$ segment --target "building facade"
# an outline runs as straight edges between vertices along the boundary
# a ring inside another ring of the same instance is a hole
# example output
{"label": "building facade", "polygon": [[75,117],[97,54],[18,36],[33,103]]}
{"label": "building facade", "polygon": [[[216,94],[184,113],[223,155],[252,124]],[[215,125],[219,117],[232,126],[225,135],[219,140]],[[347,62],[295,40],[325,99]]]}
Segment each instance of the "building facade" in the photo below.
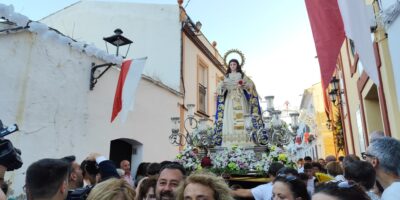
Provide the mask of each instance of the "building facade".
{"label": "building facade", "polygon": [[[27,167],[34,161],[48,157],[57,158],[75,154],[79,163],[92,152],[97,152],[111,159],[118,165],[120,160],[125,159],[131,160],[133,175],[141,162],[160,162],[166,160],[173,160],[178,153],[179,147],[170,144],[169,138],[173,125],[170,117],[181,116],[181,132],[184,132],[184,119],[187,114],[187,104],[196,104],[195,118],[208,118],[210,122],[215,111],[215,90],[218,80],[225,72],[223,61],[217,50],[198,29],[193,29],[193,23],[181,5],[168,5],[121,3],[98,1],[80,1],[41,20],[41,22],[57,29],[60,33],[87,44],[90,44],[114,54],[116,50],[111,46],[105,47],[103,38],[111,34],[118,27],[124,31],[123,35],[134,42],[126,57],[130,59],[147,56],[148,60],[137,90],[134,110],[129,115],[125,123],[121,123],[118,118],[114,122],[110,123],[115,91],[120,71],[118,66],[110,68],[98,81],[93,90],[89,89],[91,65],[108,63],[104,60],[55,44],[52,38],[42,38],[33,33],[20,33],[0,35],[1,45],[0,51],[3,59],[1,67],[5,73],[0,74],[2,90],[7,97],[1,104],[2,121],[6,124],[17,123],[22,130],[8,138],[13,141],[14,145],[22,150],[23,167],[7,176],[13,183],[12,188],[22,188],[25,179],[24,174]],[[121,46],[120,53],[124,55],[125,49]],[[23,192],[16,190],[15,195]]]}
{"label": "building facade", "polygon": [[[184,119],[187,114],[187,104],[195,104],[195,118],[208,118],[210,122],[215,111],[215,90],[218,78],[223,76],[224,70],[222,58],[216,49],[197,28],[181,5],[166,5],[95,1],[81,1],[40,20],[70,36],[105,48],[103,38],[111,33],[114,29],[119,28],[123,30],[125,36],[134,41],[126,58],[136,58],[148,56],[148,58],[136,96],[135,110],[131,112],[126,123],[122,124],[117,121],[109,124],[109,118],[111,111],[113,98],[119,72],[116,68],[111,72],[107,72],[99,81],[94,90],[90,92],[93,97],[93,122],[89,127],[93,128],[101,137],[106,134],[113,136],[103,138],[104,145],[101,152],[113,160],[119,160],[118,155],[131,149],[137,154],[131,158],[133,173],[140,162],[171,160],[175,158],[179,148],[171,144],[168,138],[171,133],[172,124],[171,117],[180,117],[180,124],[181,132],[184,133]],[[101,103],[96,99],[109,99]],[[121,135],[114,135],[115,131]],[[119,148],[123,145],[127,148]],[[114,141],[115,145],[109,144]]]}
{"label": "building facade", "polygon": [[341,153],[336,147],[333,132],[331,128],[325,124],[328,119],[325,111],[324,100],[321,83],[317,83],[312,86],[304,91],[300,107],[300,114],[299,118],[300,124],[299,129],[297,132],[297,136],[295,141],[297,150],[295,153],[297,158],[304,158],[305,156],[309,156],[313,158],[313,159],[324,158],[329,155],[337,155]]}
{"label": "building facade", "polygon": [[[395,53],[390,51],[390,40],[397,40],[399,32],[389,28],[390,32],[381,22],[379,17],[375,17],[375,23],[371,27],[371,33],[374,54],[376,62],[376,67],[378,82],[374,82],[366,71],[360,58],[360,54],[356,50],[356,43],[348,37],[344,41],[337,59],[336,71],[333,75],[336,78],[331,81],[330,87],[326,91],[326,95],[332,91],[334,82],[338,79],[338,91],[335,95],[336,100],[328,105],[329,115],[334,117],[336,121],[340,121],[342,125],[341,130],[344,134],[345,152],[349,154],[361,155],[369,144],[371,133],[378,131],[383,133],[384,135],[400,139],[400,121],[399,98],[397,92],[399,77],[396,72],[399,67],[393,60]],[[381,16],[378,14],[391,4],[387,1],[371,1],[366,4],[371,5],[376,16]]]}
{"label": "building facade", "polygon": [[1,59],[0,89],[2,93],[0,104],[1,119],[5,126],[16,123],[19,127],[20,131],[5,137],[11,141],[15,147],[20,149],[22,153],[21,157],[24,164],[20,169],[7,173],[6,180],[11,181],[14,194],[20,194],[25,183],[25,171],[31,163],[43,158],[59,158],[69,155],[77,155],[80,159],[89,154],[85,153],[99,148],[104,144],[96,131],[92,131],[88,126],[92,121],[89,116],[92,105],[87,104],[93,97],[89,92],[88,83],[89,79],[87,68],[92,62],[107,62],[94,56],[89,56],[78,50],[49,38],[44,38],[26,28],[17,27],[12,22],[0,23],[0,51]]}

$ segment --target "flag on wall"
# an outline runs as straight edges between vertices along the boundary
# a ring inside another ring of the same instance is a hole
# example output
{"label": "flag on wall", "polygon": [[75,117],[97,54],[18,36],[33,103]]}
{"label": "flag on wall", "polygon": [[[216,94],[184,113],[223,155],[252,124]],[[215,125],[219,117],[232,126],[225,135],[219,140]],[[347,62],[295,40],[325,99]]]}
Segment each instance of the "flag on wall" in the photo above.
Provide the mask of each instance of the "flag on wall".
{"label": "flag on wall", "polygon": [[336,62],[342,45],[345,38],[343,23],[337,1],[335,0],[305,0],[307,10],[312,31],[316,48],[321,73],[322,85],[325,90],[327,88],[332,77],[334,71],[336,67]]}
{"label": "flag on wall", "polygon": [[118,82],[114,99],[112,114],[111,119],[112,123],[121,110],[121,121],[125,123],[129,110],[133,110],[135,95],[145,64],[147,57],[143,58],[135,59],[131,60],[127,60],[122,63],[121,69]]}
{"label": "flag on wall", "polygon": [[370,23],[370,18],[368,14],[368,9],[373,9],[367,7],[364,0],[338,0],[340,10],[344,25],[346,36],[354,41],[355,49],[359,56],[365,71],[376,85],[379,85],[379,80],[374,50],[373,43],[371,38]]}
{"label": "flag on wall", "polygon": [[309,142],[309,138],[310,134],[311,133],[307,132],[305,134],[304,132],[303,143],[304,143],[308,144]]}

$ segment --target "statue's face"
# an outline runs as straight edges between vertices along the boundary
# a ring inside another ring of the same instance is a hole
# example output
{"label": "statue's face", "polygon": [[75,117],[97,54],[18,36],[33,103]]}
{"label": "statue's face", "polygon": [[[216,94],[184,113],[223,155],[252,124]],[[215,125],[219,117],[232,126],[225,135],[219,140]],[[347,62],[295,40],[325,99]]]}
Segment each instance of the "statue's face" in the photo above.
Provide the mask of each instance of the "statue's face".
{"label": "statue's face", "polygon": [[230,61],[229,66],[232,72],[236,72],[237,68],[237,63],[235,62],[231,62]]}

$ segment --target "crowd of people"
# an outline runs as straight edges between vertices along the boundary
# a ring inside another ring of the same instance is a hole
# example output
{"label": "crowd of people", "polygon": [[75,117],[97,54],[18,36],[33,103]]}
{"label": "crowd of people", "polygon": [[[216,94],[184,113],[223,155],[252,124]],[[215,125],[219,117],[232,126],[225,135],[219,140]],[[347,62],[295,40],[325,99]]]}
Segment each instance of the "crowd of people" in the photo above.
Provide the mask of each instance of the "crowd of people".
{"label": "crowd of people", "polygon": [[[293,200],[319,200],[323,199],[330,200],[374,200],[378,199],[387,200],[400,200],[400,145],[400,141],[389,137],[381,137],[372,140],[366,151],[361,154],[361,158],[355,155],[349,155],[342,157],[329,156],[324,159],[312,160],[309,156],[298,160],[297,169],[286,167],[281,162],[273,162],[270,166],[268,172],[270,182],[250,189],[240,188],[233,189],[229,187],[229,181],[206,170],[187,173],[183,166],[176,162],[166,161],[159,163],[144,163],[139,166],[136,176],[132,177],[129,161],[123,160],[118,169],[113,162],[98,154],[92,153],[80,164],[76,161],[74,156],[69,156],[59,159],[45,158],[30,164],[26,172],[25,184],[24,189],[28,200],[46,199],[61,200],[65,199],[114,200],[148,200],[152,199],[163,200],[175,199],[180,200],[229,200],[245,198],[252,198],[258,200],[282,199]],[[7,170],[6,166],[0,165],[0,182],[4,181],[4,175]],[[6,199],[7,190],[1,190],[0,195],[0,200]]]}

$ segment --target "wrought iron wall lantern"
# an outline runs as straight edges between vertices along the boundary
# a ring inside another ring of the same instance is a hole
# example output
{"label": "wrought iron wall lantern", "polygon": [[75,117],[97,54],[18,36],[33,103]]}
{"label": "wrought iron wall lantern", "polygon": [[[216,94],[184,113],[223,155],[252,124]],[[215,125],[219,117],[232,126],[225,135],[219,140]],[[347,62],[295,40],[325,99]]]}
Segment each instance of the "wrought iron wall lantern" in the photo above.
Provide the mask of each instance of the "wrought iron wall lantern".
{"label": "wrought iron wall lantern", "polygon": [[341,112],[342,114],[341,108],[342,104],[341,95],[343,93],[339,86],[339,79],[337,79],[335,75],[330,82],[330,87],[331,89],[329,93],[329,96],[332,102],[338,109],[338,116],[331,119],[334,121],[328,120],[326,125],[330,124],[329,125],[328,129],[332,131],[334,136],[335,142],[335,144],[337,148],[337,152],[341,151],[340,150],[344,151],[344,145],[345,147],[344,139],[344,135],[342,125],[342,121]]}
{"label": "wrought iron wall lantern", "polygon": [[332,102],[332,103],[336,104],[336,101],[339,104],[341,104],[341,99],[340,95],[343,93],[340,89],[339,84],[339,78],[338,80],[335,76],[331,79],[330,83],[330,87],[331,89],[329,93],[329,97]]}
{"label": "wrought iron wall lantern", "polygon": [[[120,29],[116,29],[114,32],[115,34],[111,36],[102,38],[105,42],[107,52],[108,54],[108,48],[107,43],[109,43],[116,47],[116,56],[119,56],[119,48],[122,46],[129,45],[126,52],[125,56],[122,56],[125,58],[128,54],[131,43],[134,43],[129,39],[127,38],[122,35],[123,31]],[[115,65],[115,63],[108,63],[97,65],[94,63],[92,63],[90,81],[90,90],[94,90],[93,89],[98,80],[102,75],[109,70],[109,68]],[[96,77],[95,74],[96,70],[105,67],[106,67],[103,71],[99,72],[99,73]]]}
{"label": "wrought iron wall lantern", "polygon": [[191,30],[192,33],[197,36],[202,35],[201,30],[200,32],[202,25],[203,24],[199,21],[198,21],[195,23],[193,22],[189,16],[187,16],[186,21],[185,19],[182,23],[182,28],[187,27]]}

